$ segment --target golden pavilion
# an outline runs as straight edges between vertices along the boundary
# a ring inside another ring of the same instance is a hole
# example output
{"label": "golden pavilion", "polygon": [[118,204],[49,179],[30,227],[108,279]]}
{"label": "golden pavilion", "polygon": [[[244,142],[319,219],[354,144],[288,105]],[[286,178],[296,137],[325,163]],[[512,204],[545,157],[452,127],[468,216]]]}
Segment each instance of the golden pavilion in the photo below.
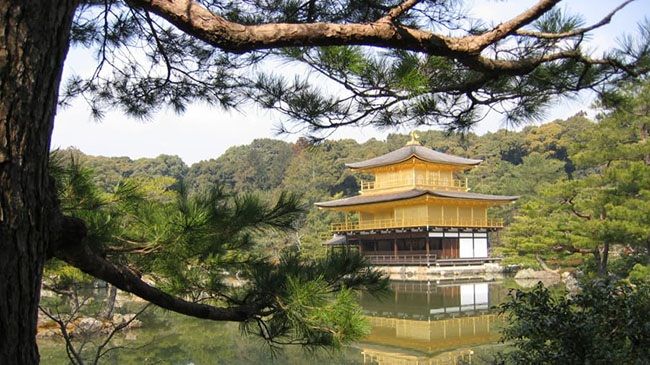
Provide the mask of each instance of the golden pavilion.
{"label": "golden pavilion", "polygon": [[503,220],[488,217],[488,207],[507,204],[517,200],[519,196],[503,196],[471,193],[466,179],[461,180],[456,177],[461,171],[473,168],[482,161],[442,153],[420,145],[413,132],[411,140],[402,148],[365,161],[345,164],[352,171],[374,175],[374,181],[362,181],[360,195],[337,200],[315,203],[321,208],[343,211],[345,218],[342,223],[333,223],[330,230],[335,236],[324,244],[328,246],[358,247],[359,252],[367,257],[372,264],[403,265],[419,265],[455,260],[485,262],[489,256],[488,232],[503,228]]}

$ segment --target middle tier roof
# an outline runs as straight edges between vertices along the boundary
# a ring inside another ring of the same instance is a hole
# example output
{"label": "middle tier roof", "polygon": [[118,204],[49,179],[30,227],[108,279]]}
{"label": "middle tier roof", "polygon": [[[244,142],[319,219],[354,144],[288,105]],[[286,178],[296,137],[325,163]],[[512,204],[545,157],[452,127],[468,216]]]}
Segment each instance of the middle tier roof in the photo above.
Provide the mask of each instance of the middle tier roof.
{"label": "middle tier roof", "polygon": [[335,200],[315,203],[316,206],[323,208],[342,208],[363,205],[393,202],[412,199],[424,196],[430,196],[449,199],[457,199],[473,201],[481,201],[491,203],[505,203],[517,200],[520,196],[509,196],[493,195],[455,191],[444,191],[424,189],[412,189],[412,190],[376,195],[361,195]]}

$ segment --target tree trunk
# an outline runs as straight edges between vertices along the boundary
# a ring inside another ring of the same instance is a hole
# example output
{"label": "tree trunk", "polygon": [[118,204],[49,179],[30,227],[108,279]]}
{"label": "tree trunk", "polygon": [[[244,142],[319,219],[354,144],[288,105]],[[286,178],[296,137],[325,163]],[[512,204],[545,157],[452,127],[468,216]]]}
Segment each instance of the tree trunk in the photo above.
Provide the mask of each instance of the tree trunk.
{"label": "tree trunk", "polygon": [[592,249],[592,253],[594,257],[594,260],[596,264],[596,269],[600,276],[600,272],[602,265],[601,260],[601,256],[599,247],[596,247]]}
{"label": "tree trunk", "polygon": [[55,238],[59,217],[54,186],[47,174],[50,140],[64,58],[68,49],[70,29],[77,0],[44,1],[7,0],[0,2],[1,29],[0,34],[0,364],[38,364],[39,357],[35,339],[42,272],[48,243]]}
{"label": "tree trunk", "polygon": [[608,271],[607,270],[608,261],[609,247],[609,243],[605,241],[603,248],[602,254],[602,258],[599,269],[599,273],[602,277],[607,276]]}
{"label": "tree trunk", "polygon": [[[643,123],[641,127],[641,142],[644,143],[647,141],[649,132],[648,131],[648,125],[647,123]],[[650,166],[650,153],[645,153],[643,157],[644,163],[646,166]]]}
{"label": "tree trunk", "polygon": [[98,317],[101,318],[106,319],[110,319],[111,316],[113,311],[116,299],[117,291],[117,287],[113,286],[115,285],[108,284],[108,294],[104,308]]}

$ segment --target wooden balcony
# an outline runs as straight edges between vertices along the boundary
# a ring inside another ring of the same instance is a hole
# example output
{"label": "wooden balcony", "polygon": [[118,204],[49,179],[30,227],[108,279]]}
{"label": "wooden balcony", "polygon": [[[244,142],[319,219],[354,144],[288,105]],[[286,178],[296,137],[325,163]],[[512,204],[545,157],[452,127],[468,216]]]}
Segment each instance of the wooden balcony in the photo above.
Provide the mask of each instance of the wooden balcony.
{"label": "wooden balcony", "polygon": [[436,190],[456,191],[460,191],[464,192],[469,190],[468,188],[467,179],[463,180],[451,179],[441,179],[421,176],[415,179],[411,178],[394,180],[368,181],[361,181],[361,193],[368,193],[372,192],[399,188],[403,187],[408,188],[424,188]]}
{"label": "wooden balcony", "polygon": [[488,219],[463,219],[451,218],[439,219],[417,218],[407,218],[403,219],[388,219],[359,222],[355,222],[331,223],[331,232],[344,232],[351,231],[374,230],[402,228],[417,227],[443,227],[466,228],[503,228],[503,219],[498,218]]}

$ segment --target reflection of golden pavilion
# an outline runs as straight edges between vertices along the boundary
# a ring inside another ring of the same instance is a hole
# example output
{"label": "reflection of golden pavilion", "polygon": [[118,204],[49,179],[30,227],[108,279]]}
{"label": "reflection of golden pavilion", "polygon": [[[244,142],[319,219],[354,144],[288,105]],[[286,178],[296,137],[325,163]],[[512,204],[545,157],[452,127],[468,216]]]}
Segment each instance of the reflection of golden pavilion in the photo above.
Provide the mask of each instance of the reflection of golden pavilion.
{"label": "reflection of golden pavilion", "polygon": [[414,354],[387,351],[380,348],[373,348],[370,347],[362,349],[363,361],[364,364],[394,365],[445,365],[463,363],[471,363],[473,351],[468,349],[466,350],[453,351],[447,352],[433,356],[425,356]]}
{"label": "reflection of golden pavilion", "polygon": [[390,284],[395,293],[393,297],[382,300],[366,295],[361,297],[360,302],[371,326],[371,334],[358,344],[364,354],[364,362],[384,364],[452,364],[460,358],[466,358],[470,353],[472,347],[497,342],[500,337],[498,329],[502,321],[496,314],[490,313],[490,308],[500,303],[504,294],[500,287],[486,282],[480,282],[443,285],[431,285],[426,282],[394,282]]}
{"label": "reflection of golden pavilion", "polygon": [[388,345],[430,354],[435,354],[460,348],[474,346],[498,341],[500,336],[496,328],[501,322],[496,314],[485,314],[476,316],[427,321],[419,321],[403,319],[369,317],[372,330],[370,336],[364,339],[363,343],[381,344]]}
{"label": "reflection of golden pavilion", "polygon": [[517,200],[518,196],[501,196],[471,193],[466,180],[458,180],[457,173],[474,167],[482,161],[445,154],[422,146],[413,138],[406,146],[387,154],[364,161],[345,165],[352,170],[374,175],[374,181],[361,181],[361,195],[332,201],[316,203],[317,207],[344,211],[345,222],[332,224],[331,230],[336,236],[324,244],[333,246],[354,245],[374,264],[421,264],[462,259],[466,261],[485,261],[488,257],[488,231],[503,228],[503,221],[488,217],[487,207],[501,205]]}

